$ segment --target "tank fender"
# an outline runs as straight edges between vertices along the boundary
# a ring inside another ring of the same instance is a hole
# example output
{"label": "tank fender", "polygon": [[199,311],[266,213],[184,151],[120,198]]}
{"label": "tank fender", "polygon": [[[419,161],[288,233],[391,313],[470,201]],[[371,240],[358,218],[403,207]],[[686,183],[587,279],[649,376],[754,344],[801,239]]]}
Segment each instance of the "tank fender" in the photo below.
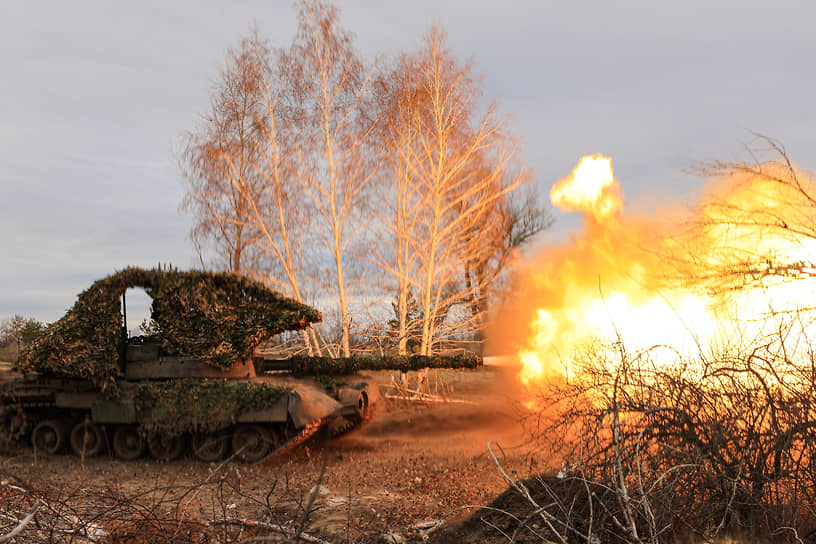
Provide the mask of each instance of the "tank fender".
{"label": "tank fender", "polygon": [[312,422],[335,415],[342,408],[341,404],[334,399],[317,389],[305,388],[292,391],[289,394],[288,411],[295,428],[301,428]]}
{"label": "tank fender", "polygon": [[289,399],[291,395],[287,394],[274,403],[260,410],[252,411],[243,413],[238,416],[237,421],[243,423],[286,423],[288,413]]}

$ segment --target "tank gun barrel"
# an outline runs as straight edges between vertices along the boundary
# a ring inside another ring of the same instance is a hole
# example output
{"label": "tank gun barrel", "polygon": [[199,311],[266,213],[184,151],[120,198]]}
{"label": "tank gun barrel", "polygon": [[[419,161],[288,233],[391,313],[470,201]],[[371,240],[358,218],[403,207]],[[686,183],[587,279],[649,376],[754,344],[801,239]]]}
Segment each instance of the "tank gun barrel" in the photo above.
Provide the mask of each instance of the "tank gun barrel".
{"label": "tank gun barrel", "polygon": [[262,355],[255,358],[256,370],[264,372],[277,372],[284,371],[299,375],[320,375],[325,376],[353,374],[358,371],[397,370],[404,372],[420,370],[426,368],[469,369],[473,369],[483,365],[483,360],[480,356],[472,354],[461,354],[457,355],[435,355],[427,356],[415,355],[374,357],[376,356],[365,356],[342,358],[296,356],[285,359],[276,359]]}

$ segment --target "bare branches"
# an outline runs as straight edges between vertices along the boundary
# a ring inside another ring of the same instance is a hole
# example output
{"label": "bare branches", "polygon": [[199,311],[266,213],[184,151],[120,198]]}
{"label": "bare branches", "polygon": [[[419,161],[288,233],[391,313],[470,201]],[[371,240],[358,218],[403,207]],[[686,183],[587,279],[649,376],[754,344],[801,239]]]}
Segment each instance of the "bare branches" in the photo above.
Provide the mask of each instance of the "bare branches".
{"label": "bare branches", "polygon": [[337,8],[318,1],[303,1],[298,6],[298,32],[289,50],[282,56],[281,63],[287,86],[283,95],[292,118],[289,134],[295,137],[298,145],[297,156],[292,172],[313,214],[305,217],[312,232],[316,234],[328,255],[332,270],[332,285],[324,293],[333,297],[340,313],[342,355],[350,355],[349,335],[352,315],[350,311],[350,275],[353,270],[349,262],[348,251],[360,238],[360,230],[366,223],[363,212],[367,187],[378,168],[378,161],[369,149],[370,135],[377,118],[368,109],[367,99],[371,91],[370,76],[354,49],[351,34],[339,26]]}
{"label": "bare branches", "polygon": [[575,475],[612,493],[597,504],[629,542],[659,542],[667,531],[676,536],[691,528],[710,537],[723,532],[746,531],[770,536],[780,527],[793,527],[792,536],[814,522],[808,505],[816,498],[813,462],[816,450],[812,429],[816,428],[816,405],[813,401],[815,360],[784,346],[790,332],[781,328],[775,336],[770,336],[741,352],[732,351],[693,361],[656,362],[648,351],[630,354],[613,346],[594,346],[582,354],[569,383],[551,384],[543,391],[542,406],[551,417],[543,430],[546,437],[561,447]]}
{"label": "bare branches", "polygon": [[[188,486],[161,486],[126,494],[109,489],[100,491],[80,488],[72,490],[40,490],[4,482],[0,486],[0,542],[25,542],[33,544],[128,542],[138,544],[188,544],[256,542],[305,542],[327,544],[326,540],[308,534],[313,499],[302,497],[299,490],[291,488],[288,479],[280,485],[276,479],[264,499],[241,490],[240,474],[226,474]],[[295,526],[291,523],[296,512],[304,512]]]}
{"label": "bare branches", "polygon": [[215,266],[238,272],[252,270],[252,264],[243,261],[251,255],[256,234],[246,226],[249,209],[247,195],[255,195],[258,179],[253,164],[257,163],[257,148],[254,144],[256,125],[259,114],[259,102],[264,67],[270,55],[269,48],[255,32],[242,40],[238,49],[229,49],[224,67],[212,93],[210,110],[196,130],[186,134],[183,150],[179,161],[187,183],[187,192],[180,208],[194,214],[195,222],[190,237],[198,243],[209,241],[214,243],[219,259]]}
{"label": "bare branches", "polygon": [[481,90],[469,64],[460,64],[447,46],[445,32],[434,26],[426,35],[422,51],[400,57],[395,68],[378,82],[379,98],[384,107],[382,136],[388,174],[381,189],[387,203],[383,219],[386,251],[379,253],[378,264],[395,279],[399,349],[405,352],[409,326],[409,303],[415,291],[421,316],[420,353],[431,354],[440,340],[480,332],[491,288],[511,252],[513,242],[521,243],[546,225],[530,216],[522,229],[522,213],[511,207],[511,195],[528,175],[524,169],[513,170],[517,150],[494,104],[480,104]]}
{"label": "bare branches", "polygon": [[[212,106],[199,127],[186,136],[181,162],[189,189],[181,206],[196,218],[190,237],[201,250],[211,246],[217,254],[216,265],[255,276],[300,302],[312,296],[333,306],[339,318],[339,354],[349,357],[354,318],[364,314],[369,301],[391,295],[392,285],[372,285],[367,276],[372,262],[393,280],[398,320],[398,350],[406,354],[410,330],[408,301],[414,296],[420,311],[418,340],[422,354],[432,353],[443,340],[479,340],[496,285],[515,249],[550,224],[548,217],[531,192],[526,199],[513,196],[530,173],[519,165],[518,149],[495,103],[482,104],[482,89],[469,63],[459,64],[447,46],[444,31],[435,27],[428,32],[422,51],[401,56],[395,68],[383,74],[368,66],[354,49],[353,35],[339,24],[339,9],[322,0],[302,0],[296,4],[298,27],[294,40],[285,49],[273,50],[254,32],[227,54],[227,62],[212,93]],[[308,349],[318,349],[317,333],[308,330],[304,337]]]}
{"label": "bare branches", "polygon": [[[38,499],[31,508],[17,524],[15,527],[8,532],[0,536],[0,542],[7,542],[22,532],[31,521],[33,518],[40,505],[40,501]],[[14,517],[4,513],[4,517],[8,516],[13,520],[16,521]]]}
{"label": "bare branches", "polygon": [[678,276],[692,283],[700,283],[715,293],[765,286],[794,279],[816,277],[813,248],[816,243],[816,181],[810,174],[795,167],[781,144],[773,139],[755,134],[757,143],[749,150],[753,160],[732,162],[713,161],[696,165],[693,172],[720,180],[720,185],[707,196],[699,210],[699,217],[685,232],[672,239],[671,259],[677,264]]}

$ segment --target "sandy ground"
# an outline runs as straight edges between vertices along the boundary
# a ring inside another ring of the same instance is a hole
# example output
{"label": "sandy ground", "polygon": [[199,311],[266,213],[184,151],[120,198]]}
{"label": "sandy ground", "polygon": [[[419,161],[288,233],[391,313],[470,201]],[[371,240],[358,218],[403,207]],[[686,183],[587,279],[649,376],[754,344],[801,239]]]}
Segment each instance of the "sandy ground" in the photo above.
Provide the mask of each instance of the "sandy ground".
{"label": "sandy ground", "polygon": [[[190,520],[211,526],[215,520],[231,520],[237,526],[243,520],[294,529],[304,528],[307,534],[330,542],[420,542],[452,529],[473,512],[472,506],[487,504],[507,488],[488,450],[488,441],[501,445],[506,456],[503,462],[523,476],[542,468],[542,457],[533,453],[522,428],[518,386],[513,367],[489,366],[473,371],[442,371],[431,376],[431,388],[444,386],[452,397],[468,403],[419,403],[400,400],[383,401],[374,420],[363,428],[333,440],[317,436],[286,457],[251,466],[230,463],[210,466],[190,459],[164,464],[147,459],[126,463],[110,457],[82,459],[68,455],[37,459],[28,446],[0,458],[0,480],[56,501],[83,500],[92,495],[98,503],[116,499],[136,502],[144,509]],[[385,393],[392,374],[383,372],[374,375]]]}

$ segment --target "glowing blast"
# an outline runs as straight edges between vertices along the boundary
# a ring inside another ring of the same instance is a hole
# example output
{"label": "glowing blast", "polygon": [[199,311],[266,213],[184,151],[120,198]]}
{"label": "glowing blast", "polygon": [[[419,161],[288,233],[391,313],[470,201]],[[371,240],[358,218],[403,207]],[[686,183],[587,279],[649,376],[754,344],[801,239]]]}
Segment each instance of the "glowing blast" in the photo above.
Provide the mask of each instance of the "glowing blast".
{"label": "glowing blast", "polygon": [[521,381],[526,387],[532,383],[537,383],[557,373],[556,369],[547,367],[539,357],[537,351],[537,346],[546,346],[553,340],[553,320],[551,314],[545,310],[541,309],[538,312],[538,317],[533,326],[536,332],[532,344],[533,349],[529,350],[523,350],[518,354],[523,366],[520,376]]}
{"label": "glowing blast", "polygon": [[[501,321],[491,329],[491,338],[500,348],[515,347],[523,364],[519,377],[526,386],[542,383],[564,372],[571,374],[570,364],[598,342],[607,346],[621,340],[629,354],[648,350],[652,361],[669,363],[714,349],[743,344],[783,329],[784,320],[800,319],[802,334],[816,339],[816,234],[813,205],[796,186],[777,183],[787,171],[761,179],[748,175],[732,175],[718,191],[705,196],[694,222],[704,227],[688,240],[675,237],[679,226],[662,225],[657,216],[645,217],[624,213],[620,188],[607,156],[584,156],[570,175],[556,183],[550,193],[552,203],[565,211],[582,211],[588,219],[583,233],[563,246],[549,248],[518,271],[516,299],[501,312]],[[706,290],[689,288],[687,279],[706,278]],[[716,270],[736,270],[734,279],[720,278]],[[667,263],[688,262],[690,270],[667,268]],[[756,276],[762,280],[745,286],[744,281]],[[746,256],[762,256],[760,260],[746,261]],[[762,276],[768,270],[779,270],[776,275]],[[716,293],[730,293],[726,299]]]}
{"label": "glowing blast", "polygon": [[599,222],[622,212],[623,205],[618,186],[615,181],[610,158],[599,155],[583,157],[571,174],[554,185],[550,193],[550,197],[553,204],[566,211],[583,211],[591,215]]}

